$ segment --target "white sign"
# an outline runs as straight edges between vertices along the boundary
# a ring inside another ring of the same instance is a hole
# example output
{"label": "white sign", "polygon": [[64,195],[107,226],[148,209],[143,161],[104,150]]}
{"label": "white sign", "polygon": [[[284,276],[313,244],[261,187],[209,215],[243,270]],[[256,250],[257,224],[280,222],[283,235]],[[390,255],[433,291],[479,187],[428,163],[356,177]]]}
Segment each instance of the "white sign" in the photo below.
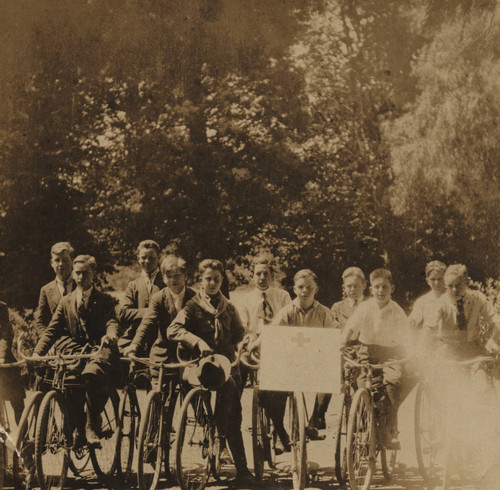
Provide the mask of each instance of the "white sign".
{"label": "white sign", "polygon": [[259,386],[261,390],[335,393],[340,393],[340,377],[341,355],[339,348],[341,329],[266,325],[262,330],[261,340],[260,381]]}

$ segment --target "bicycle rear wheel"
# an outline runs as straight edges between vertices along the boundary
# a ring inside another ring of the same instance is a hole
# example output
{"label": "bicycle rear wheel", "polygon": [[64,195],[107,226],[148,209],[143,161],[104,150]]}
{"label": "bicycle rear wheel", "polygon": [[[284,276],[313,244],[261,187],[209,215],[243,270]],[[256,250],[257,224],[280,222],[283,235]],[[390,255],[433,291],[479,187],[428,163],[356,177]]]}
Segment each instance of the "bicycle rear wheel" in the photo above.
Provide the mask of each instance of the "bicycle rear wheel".
{"label": "bicycle rear wheel", "polygon": [[144,411],[139,431],[138,454],[138,485],[140,490],[151,490],[156,488],[160,477],[161,470],[163,449],[162,445],[163,417],[163,405],[160,393],[156,391],[151,391],[147,397]]}
{"label": "bicycle rear wheel", "polygon": [[347,464],[350,486],[352,490],[367,490],[370,486],[375,467],[375,428],[373,412],[373,407],[369,393],[364,387],[356,391],[351,405],[347,427]]}
{"label": "bicycle rear wheel", "polygon": [[289,396],[289,410],[290,436],[290,440],[292,452],[292,470],[293,488],[296,490],[302,490],[305,486],[307,474],[307,464],[306,441],[305,431],[306,419],[304,399],[302,393],[291,393]]}
{"label": "bicycle rear wheel", "polygon": [[210,393],[202,388],[193,388],[186,397],[182,405],[180,418],[176,428],[177,438],[175,442],[176,466],[176,475],[178,483],[183,490],[200,490],[204,488],[208,481],[212,464],[212,457],[214,449],[215,426],[210,401]]}
{"label": "bicycle rear wheel", "polygon": [[91,447],[90,453],[92,464],[96,473],[99,478],[103,479],[111,477],[115,470],[118,457],[117,453],[120,428],[118,411],[119,407],[119,396],[116,390],[112,388],[107,401],[101,414],[102,424],[99,432],[100,444],[98,447]]}
{"label": "bicycle rear wheel", "polygon": [[44,396],[42,392],[37,391],[25,407],[20,420],[16,442],[16,450],[13,456],[13,471],[14,489],[21,489],[30,488],[35,486],[36,471],[35,468],[35,449],[36,423],[41,403]]}
{"label": "bicycle rear wheel", "polygon": [[60,392],[53,390],[48,392],[42,400],[39,412],[39,421],[36,425],[35,450],[35,455],[36,469],[38,480],[41,490],[60,489],[64,488],[64,484],[67,476],[69,452],[68,445],[69,438],[70,438],[64,398]]}

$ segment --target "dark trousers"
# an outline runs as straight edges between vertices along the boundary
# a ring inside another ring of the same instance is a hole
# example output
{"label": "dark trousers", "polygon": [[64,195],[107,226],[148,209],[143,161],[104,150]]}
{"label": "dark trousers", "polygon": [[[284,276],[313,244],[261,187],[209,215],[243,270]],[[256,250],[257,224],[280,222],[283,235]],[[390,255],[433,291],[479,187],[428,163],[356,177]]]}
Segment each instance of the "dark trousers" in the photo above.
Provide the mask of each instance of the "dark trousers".
{"label": "dark trousers", "polygon": [[218,390],[216,395],[215,418],[218,434],[222,438],[226,438],[237,470],[245,470],[247,467],[247,463],[241,430],[242,416],[242,409],[240,401],[240,388],[241,380],[238,374],[233,374],[225,384]]}
{"label": "dark trousers", "polygon": [[261,401],[264,408],[273,422],[275,432],[285,446],[289,444],[289,436],[284,426],[284,421],[283,423],[288,393],[284,392],[262,391],[261,394]]}
{"label": "dark trousers", "polygon": [[308,423],[308,427],[312,428],[321,429],[326,429],[325,419],[325,415],[327,411],[332,395],[328,393],[318,393],[316,396],[313,412]]}

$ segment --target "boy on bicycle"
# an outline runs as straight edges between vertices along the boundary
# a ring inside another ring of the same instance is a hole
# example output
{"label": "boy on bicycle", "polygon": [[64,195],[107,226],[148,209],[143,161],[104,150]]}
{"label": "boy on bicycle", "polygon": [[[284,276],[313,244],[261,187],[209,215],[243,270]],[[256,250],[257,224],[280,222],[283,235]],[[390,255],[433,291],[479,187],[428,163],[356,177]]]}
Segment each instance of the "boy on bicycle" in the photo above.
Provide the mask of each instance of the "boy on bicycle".
{"label": "boy on bicycle", "polygon": [[[186,304],[171,323],[167,330],[168,341],[179,342],[194,352],[199,352],[203,357],[212,353],[220,354],[234,362],[238,344],[243,340],[245,333],[241,320],[235,308],[220,291],[224,272],[224,267],[220,261],[211,259],[205,259],[197,266],[200,277],[201,289]],[[248,469],[241,430],[242,410],[239,394],[241,381],[238,366],[231,369],[231,374],[222,387],[217,390],[217,397],[215,411],[215,418],[219,437],[227,440],[236,468],[237,473],[235,483],[240,484],[250,484],[254,482],[253,476]],[[221,455],[227,460],[227,455]]]}
{"label": "boy on bicycle", "polygon": [[[394,289],[391,271],[379,267],[370,274],[370,290],[373,297],[359,305],[348,321],[342,336],[342,346],[345,347],[350,340],[357,339],[361,345],[357,353],[360,362],[379,363],[405,358],[405,350],[403,345],[407,339],[409,328],[409,322],[403,309],[390,298]],[[397,422],[397,415],[400,403],[401,382],[403,375],[403,364],[394,364],[383,367],[383,378],[388,400],[387,407],[388,422],[386,448],[399,448]],[[357,380],[359,386],[363,386],[365,381],[363,374]]]}

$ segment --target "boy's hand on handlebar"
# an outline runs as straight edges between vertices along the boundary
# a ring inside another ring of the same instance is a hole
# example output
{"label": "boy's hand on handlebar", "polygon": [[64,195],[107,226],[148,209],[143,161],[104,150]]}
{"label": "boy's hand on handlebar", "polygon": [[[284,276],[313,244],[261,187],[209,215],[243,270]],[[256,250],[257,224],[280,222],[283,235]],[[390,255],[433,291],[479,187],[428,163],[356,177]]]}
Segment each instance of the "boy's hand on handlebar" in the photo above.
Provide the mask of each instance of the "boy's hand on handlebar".
{"label": "boy's hand on handlebar", "polygon": [[104,343],[106,343],[109,345],[113,346],[117,344],[118,340],[118,335],[117,335],[113,333],[111,334],[106,334],[105,338],[104,339]]}
{"label": "boy's hand on handlebar", "polygon": [[208,356],[209,355],[213,353],[213,349],[205,342],[203,340],[199,340],[197,346],[198,348],[202,357]]}
{"label": "boy's hand on handlebar", "polygon": [[138,344],[132,343],[130,345],[124,348],[123,353],[124,356],[135,355],[138,349]]}

